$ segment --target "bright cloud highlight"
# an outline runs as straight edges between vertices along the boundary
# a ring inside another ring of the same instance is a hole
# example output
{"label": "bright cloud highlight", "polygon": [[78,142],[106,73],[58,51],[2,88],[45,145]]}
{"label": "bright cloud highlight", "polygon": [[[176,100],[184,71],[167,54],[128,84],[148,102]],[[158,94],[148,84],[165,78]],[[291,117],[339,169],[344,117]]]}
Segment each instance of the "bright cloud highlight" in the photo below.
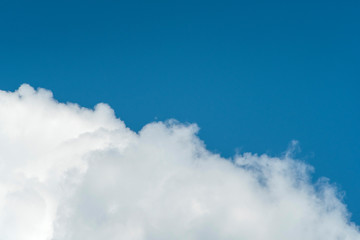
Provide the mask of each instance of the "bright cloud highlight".
{"label": "bright cloud highlight", "polygon": [[64,104],[54,100],[51,92],[43,89],[34,90],[31,86],[24,84],[15,92],[0,92],[0,240],[97,240],[101,239],[152,240],[186,239],[191,240],[281,240],[355,240],[360,239],[359,228],[348,221],[349,214],[332,186],[321,180],[315,185],[310,183],[309,174],[310,167],[299,161],[292,159],[289,154],[279,158],[248,153],[236,156],[232,159],[225,159],[208,151],[197,136],[198,126],[186,125],[173,121],[148,123],[138,134],[132,131],[120,120],[115,117],[112,109],[107,104],[98,104],[93,111],[70,103]]}

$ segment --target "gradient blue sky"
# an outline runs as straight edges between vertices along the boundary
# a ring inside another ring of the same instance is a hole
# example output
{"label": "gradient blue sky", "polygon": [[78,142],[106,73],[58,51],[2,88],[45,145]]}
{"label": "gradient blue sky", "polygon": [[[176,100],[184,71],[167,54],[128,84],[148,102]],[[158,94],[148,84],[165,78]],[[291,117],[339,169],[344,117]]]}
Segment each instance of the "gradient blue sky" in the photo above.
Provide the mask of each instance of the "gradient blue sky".
{"label": "gradient blue sky", "polygon": [[15,90],[25,81],[33,86],[51,89],[58,100],[76,102],[83,106],[91,107],[98,102],[108,102],[115,110],[117,115],[133,130],[139,130],[143,125],[152,121],[175,118],[183,122],[195,122],[201,127],[200,136],[210,149],[225,156],[231,156],[237,151],[263,153],[279,156],[293,139],[299,140],[302,151],[297,156],[315,167],[314,177],[326,176],[342,190],[346,192],[345,201],[353,215],[352,219],[360,225],[360,180],[359,176],[360,166],[360,94],[360,1],[355,1],[135,1],[4,1],[0,1],[0,88],[4,90]]}

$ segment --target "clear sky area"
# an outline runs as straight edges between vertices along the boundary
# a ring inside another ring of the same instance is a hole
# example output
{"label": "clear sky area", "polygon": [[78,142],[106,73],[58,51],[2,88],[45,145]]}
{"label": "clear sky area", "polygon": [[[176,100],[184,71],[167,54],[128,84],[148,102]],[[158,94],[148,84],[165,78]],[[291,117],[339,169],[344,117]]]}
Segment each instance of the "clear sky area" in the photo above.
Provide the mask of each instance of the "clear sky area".
{"label": "clear sky area", "polygon": [[73,102],[91,108],[99,102],[108,103],[129,128],[138,132],[146,123],[173,118],[186,123],[197,123],[200,128],[199,136],[211,151],[230,157],[237,153],[248,152],[281,156],[293,139],[299,141],[299,150],[295,156],[314,167],[313,181],[323,176],[329,178],[331,184],[336,184],[340,192],[345,192],[344,201],[352,215],[351,220],[360,225],[360,93],[360,1],[127,1],[34,1],[2,0],[0,6],[0,89],[14,91],[23,83],[52,90],[58,101]]}

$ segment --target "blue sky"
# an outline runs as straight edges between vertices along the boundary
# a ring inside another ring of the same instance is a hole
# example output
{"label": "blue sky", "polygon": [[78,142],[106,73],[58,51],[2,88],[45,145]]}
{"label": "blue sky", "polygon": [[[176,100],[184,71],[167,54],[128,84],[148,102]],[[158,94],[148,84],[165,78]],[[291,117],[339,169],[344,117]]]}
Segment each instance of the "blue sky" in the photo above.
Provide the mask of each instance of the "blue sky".
{"label": "blue sky", "polygon": [[360,112],[359,108],[360,44],[360,1],[223,1],[219,2],[203,1],[59,1],[14,1],[0,2],[0,88],[4,90],[15,90],[25,81],[33,86],[51,89],[58,100],[75,102],[90,107],[99,102],[109,103],[130,128],[137,131],[145,124],[155,120],[177,119],[182,122],[196,122],[201,128],[200,135],[210,149],[225,156],[231,156],[237,151],[280,155],[294,138],[300,142],[301,151],[297,156],[315,167],[314,177],[326,176],[342,190],[346,192],[345,201],[353,215],[352,220],[360,224],[359,160]]}

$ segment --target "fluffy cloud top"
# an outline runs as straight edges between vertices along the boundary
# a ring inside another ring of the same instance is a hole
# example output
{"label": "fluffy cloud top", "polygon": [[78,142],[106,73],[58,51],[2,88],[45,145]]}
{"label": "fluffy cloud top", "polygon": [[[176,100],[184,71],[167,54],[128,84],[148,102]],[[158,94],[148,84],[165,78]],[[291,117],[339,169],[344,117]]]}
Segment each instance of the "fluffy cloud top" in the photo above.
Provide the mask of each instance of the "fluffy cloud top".
{"label": "fluffy cloud top", "polygon": [[105,104],[98,104],[93,111],[74,104],[63,104],[54,100],[51,92],[43,89],[35,90],[28,85],[22,85],[16,92],[0,92],[0,239],[9,240],[104,240],[167,240],[171,239],[204,240],[236,239],[249,240],[277,240],[281,239],[304,240],[359,240],[360,236],[359,228],[348,221],[349,214],[333,188],[324,181],[311,185],[308,174],[310,167],[286,155],[281,158],[246,153],[228,160],[208,151],[196,134],[198,130],[197,125],[186,125],[173,122],[156,122],[148,124],[138,133],[133,132],[114,116],[113,110]]}

